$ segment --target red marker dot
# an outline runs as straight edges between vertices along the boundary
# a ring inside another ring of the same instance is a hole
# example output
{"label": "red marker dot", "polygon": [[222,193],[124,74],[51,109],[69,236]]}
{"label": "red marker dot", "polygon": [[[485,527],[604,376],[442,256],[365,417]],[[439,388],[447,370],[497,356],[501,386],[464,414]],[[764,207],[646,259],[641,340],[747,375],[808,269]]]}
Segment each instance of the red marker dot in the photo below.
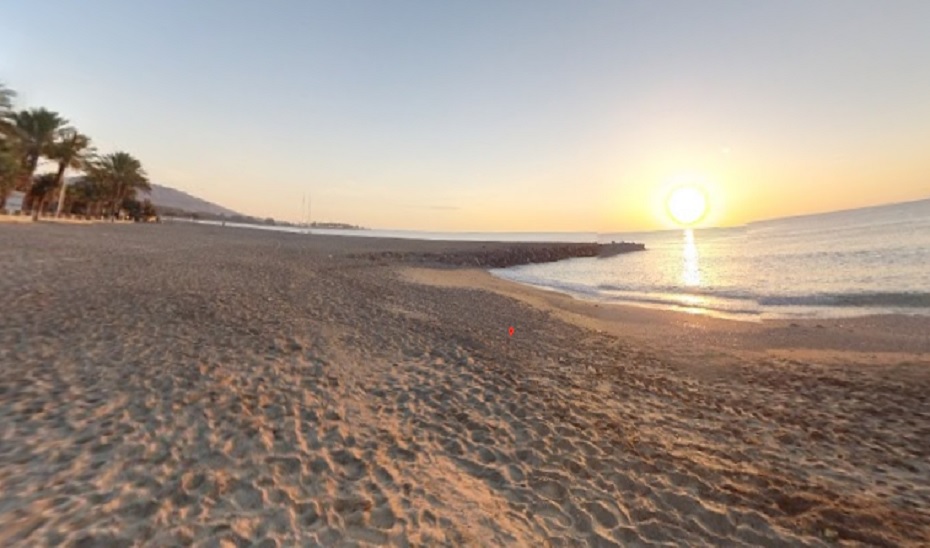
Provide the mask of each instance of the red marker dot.
{"label": "red marker dot", "polygon": [[515,329],[514,331],[514,327],[510,326],[508,330],[509,336],[513,336]]}

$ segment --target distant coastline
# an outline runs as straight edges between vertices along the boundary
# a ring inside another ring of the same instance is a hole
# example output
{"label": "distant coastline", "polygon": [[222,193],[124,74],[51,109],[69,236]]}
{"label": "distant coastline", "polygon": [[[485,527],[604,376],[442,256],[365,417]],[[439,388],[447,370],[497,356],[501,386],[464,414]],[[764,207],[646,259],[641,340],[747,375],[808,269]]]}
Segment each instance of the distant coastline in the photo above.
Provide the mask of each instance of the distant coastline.
{"label": "distant coastline", "polygon": [[185,210],[176,208],[155,206],[161,217],[167,220],[196,221],[204,221],[263,227],[285,227],[290,228],[356,230],[368,230],[367,228],[347,223],[335,222],[324,222],[296,223],[278,220],[270,217],[266,218],[261,218],[238,214],[222,214]]}

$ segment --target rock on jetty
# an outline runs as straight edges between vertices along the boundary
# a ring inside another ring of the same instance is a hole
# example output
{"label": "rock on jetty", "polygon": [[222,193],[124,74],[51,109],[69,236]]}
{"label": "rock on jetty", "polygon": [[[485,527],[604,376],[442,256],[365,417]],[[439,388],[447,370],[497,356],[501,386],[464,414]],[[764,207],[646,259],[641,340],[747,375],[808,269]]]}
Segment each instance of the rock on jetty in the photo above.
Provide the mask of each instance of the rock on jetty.
{"label": "rock on jetty", "polygon": [[629,252],[646,250],[644,244],[624,242],[607,244],[589,243],[498,243],[483,244],[479,249],[458,250],[447,252],[395,252],[371,253],[363,255],[370,260],[386,259],[406,262],[427,263],[454,266],[486,268],[502,268],[526,264],[553,262],[571,258],[588,257],[605,257]]}
{"label": "rock on jetty", "polygon": [[598,244],[599,248],[598,257],[603,258],[614,256],[619,254],[645,250],[645,244],[626,242],[612,242],[609,244]]}

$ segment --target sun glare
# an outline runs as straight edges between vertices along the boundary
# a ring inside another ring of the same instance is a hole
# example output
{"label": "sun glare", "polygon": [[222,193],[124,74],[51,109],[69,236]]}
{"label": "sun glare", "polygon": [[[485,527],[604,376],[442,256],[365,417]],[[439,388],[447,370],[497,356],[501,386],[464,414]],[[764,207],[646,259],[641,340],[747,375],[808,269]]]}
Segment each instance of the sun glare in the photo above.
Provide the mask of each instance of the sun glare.
{"label": "sun glare", "polygon": [[693,186],[678,187],[670,193],[666,201],[666,208],[669,215],[673,221],[681,225],[688,226],[696,223],[704,218],[708,210],[707,198],[705,192],[700,188]]}

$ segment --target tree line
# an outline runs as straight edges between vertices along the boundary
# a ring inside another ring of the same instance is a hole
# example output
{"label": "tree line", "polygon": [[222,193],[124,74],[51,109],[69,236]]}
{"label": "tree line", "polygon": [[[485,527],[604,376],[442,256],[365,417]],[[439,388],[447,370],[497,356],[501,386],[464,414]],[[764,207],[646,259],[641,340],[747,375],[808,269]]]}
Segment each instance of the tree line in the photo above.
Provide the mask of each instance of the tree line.
{"label": "tree line", "polygon": [[[16,93],[0,81],[0,212],[5,212],[7,199],[12,191],[24,192],[22,211],[31,213],[34,221],[41,215],[78,215],[115,218],[125,214],[137,219],[155,216],[155,211],[149,200],[138,201],[138,194],[151,192],[151,184],[139,160],[124,150],[101,155],[95,150],[89,137],[81,133],[58,113],[44,108],[15,109]],[[84,175],[71,184],[66,184],[65,174],[69,170],[79,171]],[[56,170],[44,173],[36,173],[43,159],[53,163]]]}

